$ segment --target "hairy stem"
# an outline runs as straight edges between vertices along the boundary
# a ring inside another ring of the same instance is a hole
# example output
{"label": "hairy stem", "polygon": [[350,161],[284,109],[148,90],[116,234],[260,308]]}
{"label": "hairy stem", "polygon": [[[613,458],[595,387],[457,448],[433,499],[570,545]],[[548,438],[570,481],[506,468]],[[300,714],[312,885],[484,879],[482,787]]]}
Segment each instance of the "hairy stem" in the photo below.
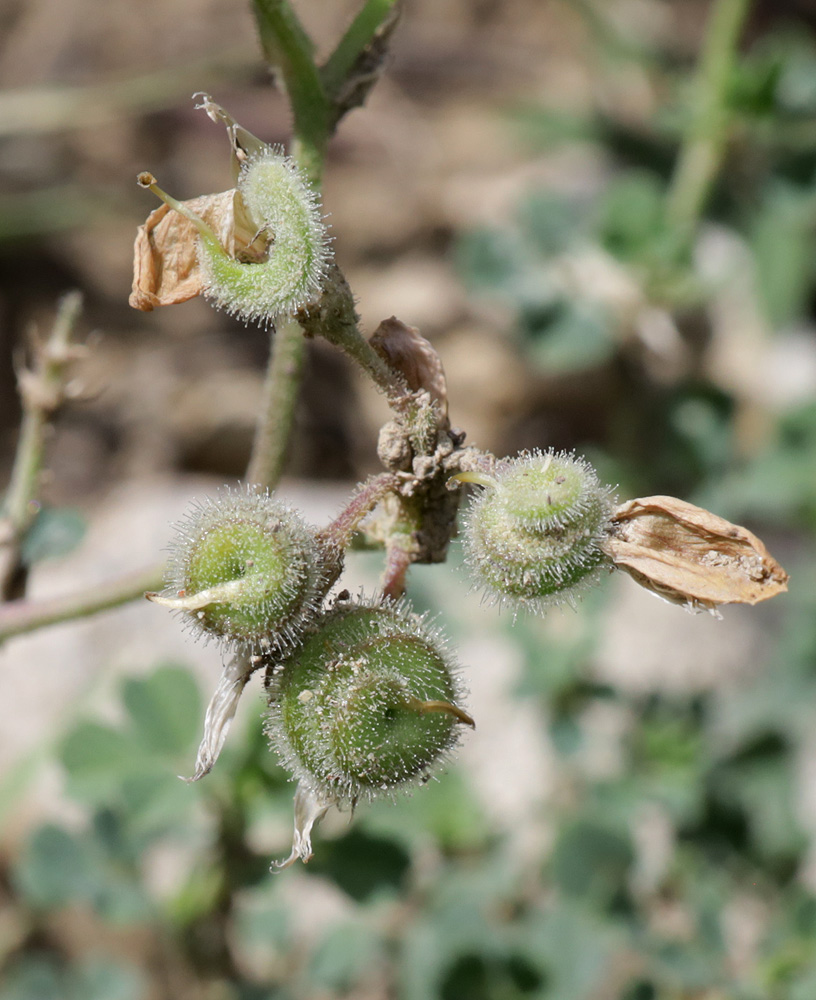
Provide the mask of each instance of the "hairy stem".
{"label": "hairy stem", "polygon": [[364,370],[372,380],[386,395],[390,403],[404,402],[407,394],[407,387],[401,376],[374,349],[360,331],[352,293],[340,269],[336,265],[331,267],[326,279],[321,297],[318,301],[302,308],[297,314],[298,320],[305,331],[311,336],[320,336],[344,352]]}
{"label": "hairy stem", "polygon": [[295,410],[302,380],[306,353],[306,344],[299,323],[287,319],[280,322],[272,338],[269,363],[265,379],[262,399],[247,476],[248,482],[260,485],[271,490],[275,488],[281,477],[294,422]]}
{"label": "hairy stem", "polygon": [[715,0],[707,25],[703,49],[694,85],[690,120],[667,197],[667,220],[679,229],[681,234],[690,239],[702,213],[726,151],[729,135],[728,87],[735,61],[738,43],[751,0]]}
{"label": "hairy stem", "polygon": [[43,627],[84,617],[115,607],[144,596],[144,592],[158,590],[163,586],[164,563],[122,577],[117,580],[91,587],[79,593],[36,601],[22,599],[0,606],[0,644],[9,638],[31,632]]}
{"label": "hairy stem", "polygon": [[407,573],[413,561],[414,553],[414,547],[406,543],[405,535],[400,532],[390,534],[386,543],[386,561],[382,581],[382,591],[384,596],[396,600],[405,593]]}
{"label": "hairy stem", "polygon": [[334,521],[319,533],[328,542],[337,546],[342,550],[349,546],[352,536],[361,522],[377,505],[384,497],[398,489],[401,481],[397,475],[389,473],[381,473],[370,478],[359,487],[343,510]]}

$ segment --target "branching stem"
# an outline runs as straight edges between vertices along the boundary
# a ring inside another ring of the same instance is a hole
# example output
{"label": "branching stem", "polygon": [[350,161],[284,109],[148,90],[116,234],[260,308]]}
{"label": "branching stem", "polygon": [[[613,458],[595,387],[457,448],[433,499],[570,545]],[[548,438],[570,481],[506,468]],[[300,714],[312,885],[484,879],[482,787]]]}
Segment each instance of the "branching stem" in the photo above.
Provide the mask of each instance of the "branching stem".
{"label": "branching stem", "polygon": [[164,563],[122,577],[115,581],[90,587],[79,593],[36,601],[25,599],[10,602],[0,607],[0,644],[9,638],[31,632],[43,627],[84,617],[118,606],[139,598],[146,592],[160,589],[163,585]]}

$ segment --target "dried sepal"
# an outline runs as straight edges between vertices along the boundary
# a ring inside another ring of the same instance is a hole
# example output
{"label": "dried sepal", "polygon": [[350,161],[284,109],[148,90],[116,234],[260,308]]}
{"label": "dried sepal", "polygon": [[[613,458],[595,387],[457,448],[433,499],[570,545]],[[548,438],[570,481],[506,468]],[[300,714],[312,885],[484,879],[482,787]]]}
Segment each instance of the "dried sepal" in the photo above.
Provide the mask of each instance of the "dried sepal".
{"label": "dried sepal", "polygon": [[436,403],[443,417],[447,417],[447,384],[441,359],[433,346],[416,328],[407,325],[394,316],[381,322],[369,341],[372,347],[401,375],[412,392],[427,391],[432,401]]}
{"label": "dried sepal", "polygon": [[311,832],[316,823],[320,821],[333,803],[323,797],[309,786],[302,783],[298,785],[294,800],[294,823],[293,844],[290,854],[284,861],[273,862],[272,869],[286,869],[299,859],[306,864],[313,855],[311,840]]}
{"label": "dried sepal", "polygon": [[[157,307],[181,303],[197,296],[203,292],[203,280],[198,260],[198,230],[193,222],[166,204],[162,204],[149,215],[146,221],[138,230],[134,245],[134,267],[133,286],[129,301],[131,307],[144,311],[150,311]],[[210,226],[230,254],[235,252],[234,225],[234,191],[230,190],[193,199],[183,203]]]}
{"label": "dried sepal", "polygon": [[207,708],[204,726],[204,732],[198,751],[193,775],[182,780],[190,782],[198,781],[211,771],[224,746],[242,694],[251,675],[260,665],[261,658],[243,653],[233,657],[225,665],[219,682]]}
{"label": "dried sepal", "polygon": [[695,610],[713,610],[722,604],[736,603],[755,604],[787,591],[788,574],[768,552],[763,542],[745,528],[734,524],[702,508],[670,496],[653,496],[631,500],[618,507],[612,515],[609,532],[601,545],[615,566],[628,572],[636,582],[667,600]]}

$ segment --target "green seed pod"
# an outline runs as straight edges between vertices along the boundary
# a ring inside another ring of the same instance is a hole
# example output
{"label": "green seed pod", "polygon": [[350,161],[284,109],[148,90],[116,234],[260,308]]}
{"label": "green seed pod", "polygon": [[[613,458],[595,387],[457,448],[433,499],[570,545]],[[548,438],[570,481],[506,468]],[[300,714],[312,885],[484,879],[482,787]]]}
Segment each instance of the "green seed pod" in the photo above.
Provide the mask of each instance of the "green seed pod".
{"label": "green seed pod", "polygon": [[340,603],[317,619],[297,646],[266,676],[270,704],[268,730],[273,745],[317,804],[353,804],[362,797],[371,798],[425,780],[457,744],[459,723],[473,725],[471,718],[458,706],[462,693],[451,658],[438,634],[421,618],[412,613],[404,603],[375,605]]}
{"label": "green seed pod", "polygon": [[[253,136],[207,95],[199,94],[203,102],[195,106],[226,126],[233,152],[232,164],[237,186],[230,192],[202,196],[191,201],[179,201],[159,187],[154,176],[145,170],[137,176],[138,185],[151,191],[195,228],[174,227],[141,229],[137,244],[133,305],[144,309],[185,300],[200,290],[212,304],[247,322],[274,323],[279,316],[292,314],[315,299],[321,290],[333,255],[317,190],[295,160]],[[152,276],[157,270],[163,277],[157,283]],[[189,259],[193,249],[196,265]],[[185,280],[174,277],[179,271]]]}
{"label": "green seed pod", "polygon": [[559,603],[572,603],[580,591],[595,580],[609,562],[599,546],[614,506],[610,489],[600,484],[593,468],[584,460],[566,452],[527,453],[500,463],[493,475],[465,473],[456,478],[486,487],[481,494],[473,499],[465,515],[463,535],[467,565],[476,584],[494,601],[535,612]]}
{"label": "green seed pod", "polygon": [[325,594],[340,569],[330,552],[320,545],[313,531],[293,509],[267,493],[249,488],[224,491],[195,505],[184,520],[178,523],[169,561],[165,591],[147,596],[152,600],[180,612],[196,631],[226,643],[271,649],[283,648],[295,641],[306,624],[318,614]]}
{"label": "green seed pod", "polygon": [[331,255],[330,247],[318,197],[293,160],[274,147],[268,147],[247,157],[240,171],[237,187],[249,217],[263,234],[268,234],[272,240],[264,261],[248,262],[231,258],[211,233],[202,232],[199,256],[206,296],[216,305],[246,321],[270,321],[279,315],[293,312],[314,298],[321,286]]}

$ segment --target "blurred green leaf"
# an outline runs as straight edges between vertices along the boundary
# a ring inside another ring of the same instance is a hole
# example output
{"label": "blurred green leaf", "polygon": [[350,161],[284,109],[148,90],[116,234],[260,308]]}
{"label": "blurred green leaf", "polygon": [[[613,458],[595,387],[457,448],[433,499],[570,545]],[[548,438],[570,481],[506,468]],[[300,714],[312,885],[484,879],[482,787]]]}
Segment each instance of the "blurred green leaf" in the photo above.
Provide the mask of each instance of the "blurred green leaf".
{"label": "blurred green leaf", "polygon": [[203,718],[203,708],[198,687],[189,670],[174,666],[161,666],[148,677],[128,679],[123,685],[123,702],[131,720],[135,737],[142,748],[147,752],[175,757],[193,748],[199,734]]}
{"label": "blurred green leaf", "polygon": [[602,905],[625,887],[630,868],[634,860],[634,854],[629,839],[619,832],[608,828],[594,821],[580,820],[566,826],[560,833],[552,858],[551,868],[554,881],[567,894],[578,897],[592,897]]}
{"label": "blurred green leaf", "polygon": [[751,244],[756,264],[756,275],[759,290],[769,321],[776,326],[789,324],[805,312],[816,274],[816,192],[811,188],[801,188],[780,180],[768,186],[752,226]]}
{"label": "blurred green leaf", "polygon": [[543,316],[530,311],[522,312],[521,319],[522,329],[528,341],[531,356],[542,370],[555,374],[580,371],[603,364],[611,358],[616,349],[612,324],[601,306],[587,302],[562,303],[560,308]]}
{"label": "blurred green leaf", "polygon": [[361,921],[348,921],[335,926],[324,936],[315,949],[308,967],[308,978],[313,992],[327,990],[337,993],[349,993],[360,987],[367,981],[377,981],[377,967],[384,961],[384,949],[379,935],[372,927]]}
{"label": "blurred green leaf", "polygon": [[108,958],[100,957],[92,957],[86,959],[73,969],[69,979],[66,1000],[142,1000],[147,994],[147,985],[142,975],[136,968]]}
{"label": "blurred green leaf", "polygon": [[616,177],[604,192],[599,207],[598,233],[601,244],[615,256],[624,261],[641,261],[653,255],[657,243],[664,231],[664,185],[658,177],[650,173],[633,171]]}
{"label": "blurred green leaf", "polygon": [[24,565],[31,566],[38,562],[63,556],[74,550],[82,540],[86,531],[86,521],[80,512],[71,508],[58,508],[44,507],[39,513],[23,541],[21,553]]}
{"label": "blurred green leaf", "polygon": [[80,799],[95,802],[105,802],[118,790],[124,777],[143,766],[143,755],[138,746],[124,734],[108,726],[94,722],[82,722],[71,731],[62,743],[60,758],[67,773],[70,793]]}
{"label": "blurred green leaf", "polygon": [[519,202],[516,212],[519,229],[524,239],[535,252],[545,258],[563,253],[574,243],[582,228],[582,214],[577,205],[562,195],[556,195],[544,190],[534,190],[526,193]]}
{"label": "blurred green leaf", "polygon": [[15,869],[15,881],[19,890],[32,906],[44,909],[63,906],[72,902],[92,900],[99,884],[97,859],[87,839],[77,837],[54,825],[48,825],[37,830],[28,842]]}
{"label": "blurred green leaf", "polygon": [[402,887],[411,861],[401,845],[387,838],[375,836],[355,826],[343,837],[321,843],[321,849],[310,864],[308,871],[312,874],[327,876],[355,900],[362,901],[376,894],[398,892]]}
{"label": "blurred green leaf", "polygon": [[5,983],[0,988],[0,1000],[65,1000],[64,983],[58,965],[53,957],[35,952],[18,957],[5,972]]}
{"label": "blurred green leaf", "polygon": [[432,837],[444,851],[464,851],[476,849],[485,845],[489,830],[484,812],[463,774],[455,768],[436,780],[432,780],[409,796],[400,796],[393,802],[382,800],[373,803],[359,814],[358,822],[370,833],[392,838],[408,851],[416,842],[417,837]]}
{"label": "blurred green leaf", "polygon": [[455,247],[455,262],[464,283],[472,290],[478,292],[505,290],[515,282],[519,273],[526,268],[527,256],[522,242],[510,230],[481,228],[472,230],[460,236]]}

